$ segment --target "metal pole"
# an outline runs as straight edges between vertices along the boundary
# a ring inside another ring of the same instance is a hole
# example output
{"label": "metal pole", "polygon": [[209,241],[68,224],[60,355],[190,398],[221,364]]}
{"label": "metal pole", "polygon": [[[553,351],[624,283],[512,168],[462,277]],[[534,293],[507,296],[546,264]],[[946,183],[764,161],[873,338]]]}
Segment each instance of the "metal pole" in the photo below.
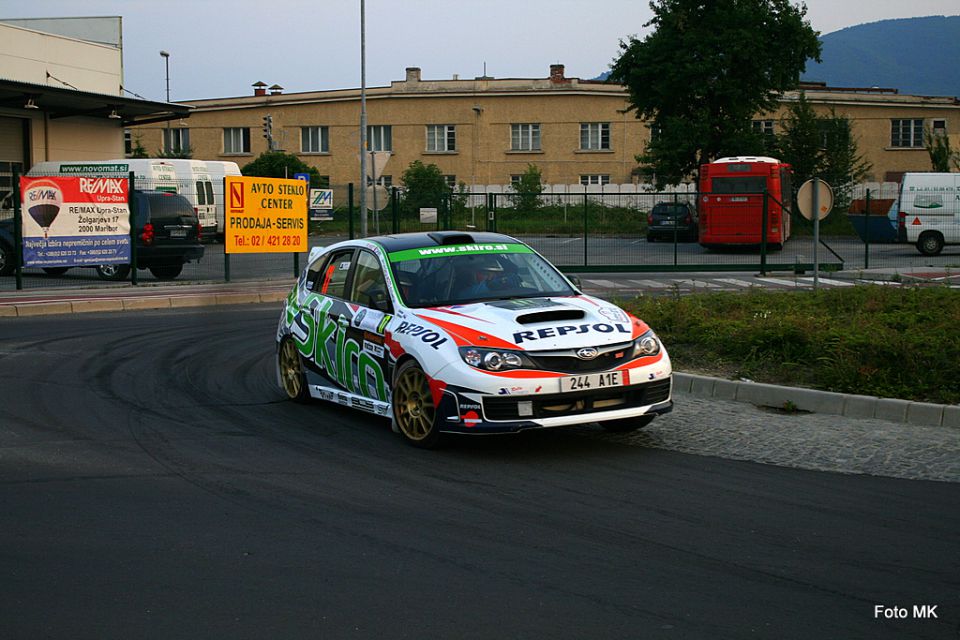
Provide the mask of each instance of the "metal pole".
{"label": "metal pole", "polygon": [[[673,240],[674,266],[678,265],[678,220],[675,218],[674,221],[673,236],[674,236]],[[676,217],[678,208],[678,196],[676,192],[674,194],[674,205],[673,210]]]}
{"label": "metal pole", "polygon": [[365,0],[360,0],[361,51],[361,103],[360,126],[360,143],[359,148],[361,189],[360,193],[361,237],[367,237],[366,197],[365,195],[367,180],[366,162],[367,134],[366,93],[365,66]]}
{"label": "metal pole", "polygon": [[869,258],[870,236],[870,226],[869,222],[870,210],[870,191],[868,188],[866,191],[865,206],[866,204],[864,221],[865,231],[865,237],[864,235],[865,245],[864,268],[869,269]]}
{"label": "metal pole", "polygon": [[23,244],[22,233],[22,215],[19,170],[15,166],[12,173],[14,204],[14,243],[12,260],[14,260],[16,281],[16,290],[23,290],[22,263]]}
{"label": "metal pole", "polygon": [[354,239],[354,215],[353,211],[354,195],[354,183],[348,183],[348,221],[349,239]]}
{"label": "metal pole", "polygon": [[586,267],[588,263],[588,195],[585,190],[584,195],[584,205],[583,212],[584,232],[583,259],[583,265]]}
{"label": "metal pole", "polygon": [[[227,229],[226,202],[224,205],[224,236],[223,240],[224,248],[224,278],[225,282],[230,282],[230,255],[227,251]],[[225,202],[228,196],[226,175],[223,179],[223,191]]]}
{"label": "metal pole", "polygon": [[819,278],[819,269],[818,252],[820,219],[819,196],[819,179],[814,175],[812,186],[812,205],[814,225],[814,290],[818,290]]}
{"label": "metal pole", "polygon": [[[161,49],[160,54],[165,59],[166,77],[166,102],[170,103],[169,65],[170,53]],[[170,139],[171,134],[170,131],[170,120],[168,119],[166,123],[166,139],[164,145],[164,152],[173,152],[173,147],[172,142]]]}
{"label": "metal pole", "polygon": [[130,226],[131,252],[131,282],[134,286],[138,286],[138,274],[137,229],[137,217],[136,190],[135,175],[133,171],[129,171],[129,187],[128,191]]}
{"label": "metal pole", "polygon": [[392,187],[391,194],[392,231],[392,233],[396,234],[400,232],[399,214],[398,187]]}
{"label": "metal pole", "polygon": [[769,195],[765,186],[762,192],[762,212],[760,236],[761,256],[761,276],[766,276],[767,252],[767,232],[769,213]]}

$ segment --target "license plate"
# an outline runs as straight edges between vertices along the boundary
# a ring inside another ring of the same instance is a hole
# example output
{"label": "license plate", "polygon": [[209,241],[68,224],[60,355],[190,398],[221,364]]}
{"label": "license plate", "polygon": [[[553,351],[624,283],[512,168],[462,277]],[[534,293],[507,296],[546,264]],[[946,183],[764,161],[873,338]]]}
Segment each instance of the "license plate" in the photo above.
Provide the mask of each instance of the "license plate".
{"label": "license plate", "polygon": [[581,391],[586,391],[621,386],[629,384],[629,374],[625,371],[616,371],[612,372],[565,377],[560,379],[562,392]]}
{"label": "license plate", "polygon": [[187,229],[171,229],[170,232],[170,237],[186,237],[187,233]]}
{"label": "license plate", "polygon": [[672,226],[676,223],[675,222],[674,220],[664,220],[660,223],[663,225],[668,226]]}

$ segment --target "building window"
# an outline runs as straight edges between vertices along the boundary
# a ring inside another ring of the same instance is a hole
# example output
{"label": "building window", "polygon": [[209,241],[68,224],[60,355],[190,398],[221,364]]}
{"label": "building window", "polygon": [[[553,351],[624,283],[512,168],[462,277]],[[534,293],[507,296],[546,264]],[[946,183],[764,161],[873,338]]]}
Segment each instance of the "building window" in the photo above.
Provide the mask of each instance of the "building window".
{"label": "building window", "polygon": [[318,183],[319,188],[330,188],[330,175],[320,175],[319,178],[319,185]]}
{"label": "building window", "polygon": [[946,134],[946,119],[933,119],[932,122],[932,127],[933,133],[942,135]]}
{"label": "building window", "polygon": [[592,174],[588,175],[580,175],[580,184],[584,186],[607,185],[610,183],[610,176],[607,174]]}
{"label": "building window", "polygon": [[456,151],[456,129],[455,125],[427,125],[426,130],[426,150],[429,152],[452,152]]}
{"label": "building window", "polygon": [[451,190],[455,190],[457,188],[457,184],[456,175],[443,175],[443,178],[446,184]]}
{"label": "building window", "polygon": [[580,123],[580,150],[610,150],[610,123]]}
{"label": "building window", "polygon": [[753,132],[768,136],[774,136],[774,120],[753,120],[751,123]]}
{"label": "building window", "polygon": [[224,154],[246,154],[250,153],[250,129],[245,127],[243,128],[224,128]]}
{"label": "building window", "polygon": [[511,124],[511,151],[537,151],[541,150],[540,129],[540,123],[533,124]]}
{"label": "building window", "polygon": [[[393,186],[392,175],[381,175],[376,184],[383,186],[388,189]],[[372,179],[368,175],[366,182],[368,187],[374,184]]]}
{"label": "building window", "polygon": [[511,174],[510,179],[510,181],[511,185],[515,187],[520,185],[522,177],[522,175],[518,174]]}
{"label": "building window", "polygon": [[904,148],[921,148],[923,145],[923,119],[893,119],[891,122],[891,147]]}
{"label": "building window", "polygon": [[311,127],[301,127],[301,153],[328,153],[329,149],[328,134],[328,127],[324,126],[315,126]]}
{"label": "building window", "polygon": [[133,140],[132,131],[129,129],[124,129],[124,149],[125,157],[130,157],[133,153]]}
{"label": "building window", "polygon": [[189,129],[185,128],[170,128],[168,129],[163,129],[163,150],[165,154],[178,154],[190,151],[190,144]]}
{"label": "building window", "polygon": [[368,126],[367,133],[367,139],[368,151],[392,151],[392,127],[389,125],[378,125],[374,126]]}

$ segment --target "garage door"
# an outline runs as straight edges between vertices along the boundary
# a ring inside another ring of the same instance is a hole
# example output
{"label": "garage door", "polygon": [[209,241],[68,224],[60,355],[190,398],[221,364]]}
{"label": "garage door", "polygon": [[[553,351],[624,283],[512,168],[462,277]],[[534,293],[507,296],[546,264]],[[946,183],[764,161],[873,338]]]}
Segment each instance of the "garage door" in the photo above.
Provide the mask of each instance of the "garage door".
{"label": "garage door", "polygon": [[23,119],[17,118],[0,117],[0,216],[4,217],[12,215],[13,203],[13,173],[15,169],[22,175],[25,162],[24,154]]}

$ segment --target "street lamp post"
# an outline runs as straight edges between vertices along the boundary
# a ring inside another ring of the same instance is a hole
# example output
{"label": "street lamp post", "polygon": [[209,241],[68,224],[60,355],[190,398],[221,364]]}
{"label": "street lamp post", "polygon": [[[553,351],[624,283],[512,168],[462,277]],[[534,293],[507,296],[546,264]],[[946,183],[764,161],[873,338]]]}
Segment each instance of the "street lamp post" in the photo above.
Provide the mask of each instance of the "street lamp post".
{"label": "street lamp post", "polygon": [[[170,53],[166,51],[162,50],[158,53],[165,59],[166,79],[166,102],[169,103],[170,101],[169,66],[169,61]],[[166,126],[166,139],[164,142],[165,151],[172,150],[172,144],[170,138],[171,135],[170,130],[170,121],[168,118]],[[167,149],[168,145],[171,149]]]}

